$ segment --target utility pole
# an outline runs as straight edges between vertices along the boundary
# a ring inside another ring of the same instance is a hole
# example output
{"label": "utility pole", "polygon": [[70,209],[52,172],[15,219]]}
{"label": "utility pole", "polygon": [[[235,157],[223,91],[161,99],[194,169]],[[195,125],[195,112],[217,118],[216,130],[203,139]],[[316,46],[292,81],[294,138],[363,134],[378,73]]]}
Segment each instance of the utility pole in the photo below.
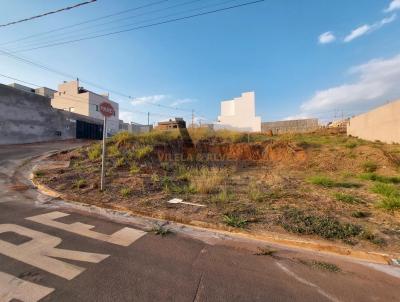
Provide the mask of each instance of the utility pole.
{"label": "utility pole", "polygon": [[194,111],[192,108],[192,128],[194,128]]}
{"label": "utility pole", "polygon": [[147,124],[149,127],[149,124],[150,112],[148,112],[147,117]]}

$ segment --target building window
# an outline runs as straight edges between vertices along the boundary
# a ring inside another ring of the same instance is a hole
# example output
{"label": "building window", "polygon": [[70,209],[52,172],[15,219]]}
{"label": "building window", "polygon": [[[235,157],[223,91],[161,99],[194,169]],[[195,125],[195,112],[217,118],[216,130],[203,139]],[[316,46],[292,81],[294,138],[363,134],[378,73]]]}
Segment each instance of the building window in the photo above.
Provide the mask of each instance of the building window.
{"label": "building window", "polygon": [[115,116],[115,111],[113,111],[113,116]]}
{"label": "building window", "polygon": [[99,109],[99,106],[97,105],[95,105],[95,109],[98,113]]}

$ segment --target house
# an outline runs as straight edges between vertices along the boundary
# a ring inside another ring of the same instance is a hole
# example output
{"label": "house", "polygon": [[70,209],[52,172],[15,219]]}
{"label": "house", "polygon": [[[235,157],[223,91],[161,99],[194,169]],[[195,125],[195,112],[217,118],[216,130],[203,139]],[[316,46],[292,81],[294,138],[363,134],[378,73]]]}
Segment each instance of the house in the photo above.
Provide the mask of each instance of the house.
{"label": "house", "polygon": [[158,124],[155,129],[162,130],[181,129],[186,128],[186,122],[181,118],[176,117],[175,119],[170,119],[167,121],[158,122]]}
{"label": "house", "polygon": [[40,87],[35,89],[30,87],[26,86],[16,83],[12,83],[7,85],[9,86],[19,90],[26,92],[34,93],[39,95],[44,96],[48,98],[53,98],[53,96],[56,91],[52,89],[45,87]]}
{"label": "house", "polygon": [[93,118],[98,119],[103,119],[103,117],[99,110],[99,105],[103,102],[108,102],[114,107],[114,115],[107,119],[107,133],[114,134],[119,131],[119,104],[110,100],[108,94],[98,94],[79,86],[79,80],[74,81],[66,82],[58,85],[58,90],[52,99],[51,104],[54,108],[62,109],[68,111],[73,112]]}
{"label": "house", "polygon": [[241,96],[233,99],[221,102],[221,114],[218,118],[218,121],[215,125],[214,129],[229,129],[237,131],[254,132],[261,132],[261,117],[256,116],[255,111],[255,92],[246,92],[241,94]]}

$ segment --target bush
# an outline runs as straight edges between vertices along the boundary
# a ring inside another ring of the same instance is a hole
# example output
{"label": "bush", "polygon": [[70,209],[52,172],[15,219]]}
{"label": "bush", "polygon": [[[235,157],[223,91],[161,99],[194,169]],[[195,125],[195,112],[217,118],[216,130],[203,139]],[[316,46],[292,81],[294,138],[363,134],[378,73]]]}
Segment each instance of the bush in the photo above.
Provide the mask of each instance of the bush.
{"label": "bush", "polygon": [[309,182],[313,184],[325,187],[333,187],[335,184],[335,182],[331,179],[327,177],[323,176],[314,176],[310,178],[309,177]]}
{"label": "bush", "polygon": [[343,223],[334,218],[326,216],[314,216],[294,208],[286,209],[279,219],[279,222],[284,229],[290,232],[308,235],[318,235],[327,239],[347,239],[359,235],[362,231],[362,227],[360,226],[349,223]]}
{"label": "bush", "polygon": [[99,144],[95,144],[91,146],[88,151],[88,156],[89,160],[93,161],[99,159],[101,157],[102,153],[102,146]]}
{"label": "bush", "polygon": [[377,183],[371,188],[372,192],[379,194],[386,197],[389,197],[393,195],[397,195],[399,194],[397,189],[394,185],[390,184],[381,183]]}
{"label": "bush", "polygon": [[246,227],[248,222],[246,219],[242,219],[242,218],[236,215],[232,215],[228,214],[223,216],[223,222],[229,226],[235,227],[238,228],[242,228]]}
{"label": "bush", "polygon": [[120,158],[118,158],[115,164],[116,167],[119,168],[125,166],[126,162],[124,158],[122,157]]}
{"label": "bush", "polygon": [[188,173],[189,182],[192,188],[197,192],[205,194],[211,193],[217,191],[218,187],[221,183],[227,176],[227,172],[225,169],[211,168],[203,167],[203,168],[191,170],[189,174]]}
{"label": "bush", "polygon": [[309,182],[313,184],[321,186],[327,188],[337,187],[348,188],[355,188],[360,187],[360,184],[349,182],[337,182],[327,177],[323,176],[315,176],[310,178],[309,177]]}
{"label": "bush", "polygon": [[260,202],[264,200],[266,197],[266,195],[260,188],[257,184],[253,183],[251,183],[248,188],[248,190],[247,194],[249,199],[256,202]]}
{"label": "bush", "polygon": [[112,157],[115,157],[120,155],[120,152],[118,146],[114,144],[113,144],[109,146],[108,146],[107,150],[107,154]]}
{"label": "bush", "polygon": [[370,161],[366,161],[368,162],[363,163],[362,167],[364,172],[368,173],[372,173],[376,171],[378,167],[379,166],[375,163]]}
{"label": "bush", "polygon": [[86,187],[87,183],[88,182],[84,179],[79,179],[74,182],[74,187],[75,187],[79,189]]}
{"label": "bush", "polygon": [[380,201],[377,205],[377,207],[382,208],[386,210],[399,210],[400,208],[400,196],[398,195],[391,195],[393,196],[386,197]]}
{"label": "bush", "polygon": [[153,147],[149,146],[143,146],[135,148],[134,153],[134,157],[139,160],[144,158],[148,156],[153,150]]}
{"label": "bush", "polygon": [[130,168],[130,171],[129,171],[131,175],[135,175],[140,172],[140,167],[139,167],[134,163],[133,163]]}
{"label": "bush", "polygon": [[370,216],[370,213],[361,211],[355,211],[351,213],[351,216],[355,218],[365,218]]}
{"label": "bush", "polygon": [[120,194],[124,197],[129,197],[132,193],[132,189],[128,187],[124,188],[123,187],[120,191]]}
{"label": "bush", "polygon": [[33,173],[34,175],[34,177],[39,178],[44,176],[45,174],[45,172],[40,170],[38,170]]}
{"label": "bush", "polygon": [[130,142],[134,140],[135,135],[127,131],[122,131],[112,136],[112,137],[110,140],[110,142],[115,143],[118,147],[121,146],[125,145]]}
{"label": "bush", "polygon": [[377,181],[377,182],[388,183],[396,183],[394,184],[400,183],[400,177],[396,176],[385,176],[379,175],[375,173],[363,173],[358,177],[364,180]]}
{"label": "bush", "polygon": [[352,204],[358,203],[359,201],[356,197],[352,195],[339,192],[335,192],[334,195],[335,199],[342,202]]}
{"label": "bush", "polygon": [[231,193],[228,188],[224,187],[217,195],[213,196],[212,200],[217,203],[224,203],[232,201],[235,197],[235,194]]}

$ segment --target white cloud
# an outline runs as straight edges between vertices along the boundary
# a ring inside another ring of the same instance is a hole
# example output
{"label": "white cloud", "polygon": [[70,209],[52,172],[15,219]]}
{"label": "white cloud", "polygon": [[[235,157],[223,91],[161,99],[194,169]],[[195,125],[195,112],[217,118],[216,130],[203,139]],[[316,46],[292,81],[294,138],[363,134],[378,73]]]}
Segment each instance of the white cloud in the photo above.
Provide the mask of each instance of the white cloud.
{"label": "white cloud", "polygon": [[191,103],[195,102],[196,100],[189,98],[185,98],[183,99],[178,99],[171,103],[170,106],[175,107],[179,106],[179,105]]}
{"label": "white cloud", "polygon": [[392,0],[388,7],[383,11],[386,12],[392,12],[396,10],[399,10],[400,8],[400,0]]}
{"label": "white cloud", "polygon": [[318,40],[320,44],[327,44],[335,41],[336,39],[335,35],[330,31],[324,33],[319,36]]}
{"label": "white cloud", "polygon": [[128,123],[136,120],[135,119],[133,112],[125,111],[120,111],[119,114],[119,119],[123,120],[123,121]]}
{"label": "white cloud", "polygon": [[157,94],[159,95],[154,95],[138,97],[133,99],[131,102],[132,105],[153,104],[155,104],[159,102],[168,98],[170,96],[162,94]]}
{"label": "white cloud", "polygon": [[369,24],[365,24],[356,28],[356,29],[352,30],[350,34],[349,34],[344,38],[344,42],[348,43],[349,42],[353,41],[355,39],[379,29],[385,25],[390,23],[396,20],[397,16],[394,14],[370,25]]}
{"label": "white cloud", "polygon": [[301,105],[301,114],[305,116],[320,113],[325,111],[338,109],[343,110],[365,110],[368,106],[380,104],[385,101],[400,98],[400,54],[396,56],[388,59],[376,59],[350,69],[349,72],[351,75],[356,76],[355,82],[341,85],[316,92],[313,97]]}

